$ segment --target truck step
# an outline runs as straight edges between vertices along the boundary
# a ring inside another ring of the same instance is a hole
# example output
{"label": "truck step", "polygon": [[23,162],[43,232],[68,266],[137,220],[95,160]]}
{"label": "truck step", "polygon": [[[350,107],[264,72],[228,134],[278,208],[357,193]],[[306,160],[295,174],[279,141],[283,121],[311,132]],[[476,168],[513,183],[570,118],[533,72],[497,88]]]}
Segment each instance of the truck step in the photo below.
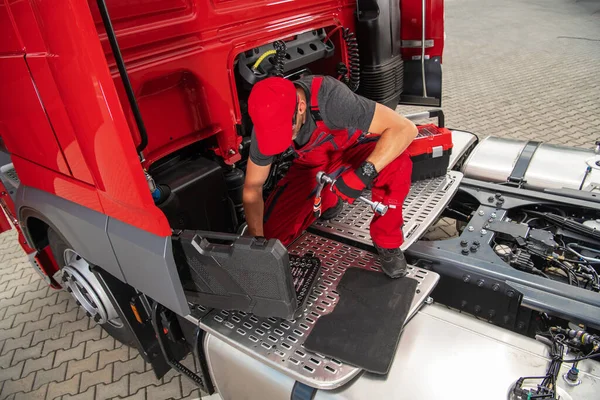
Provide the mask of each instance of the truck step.
{"label": "truck step", "polygon": [[[430,179],[418,181],[412,184],[409,194],[404,202],[403,209],[404,224],[403,229],[405,240],[401,247],[402,251],[406,249],[422,236],[430,225],[437,219],[456,192],[462,179],[462,173],[455,171],[449,171],[447,175]],[[327,236],[337,237],[368,245],[372,245],[369,228],[373,213],[369,206],[364,203],[356,202],[352,205],[347,204],[337,217],[328,221],[318,220],[312,225],[311,230],[323,232]]]}
{"label": "truck step", "polygon": [[[311,233],[305,233],[288,248],[290,254],[303,255],[309,252],[320,258],[322,266],[321,275],[309,298],[306,309],[302,316],[292,321],[273,318],[260,318],[248,313],[222,310],[213,310],[202,316],[193,313],[188,318],[199,325],[204,330],[266,364],[298,381],[319,389],[334,389],[346,383],[359,373],[359,369],[326,356],[309,352],[304,348],[303,344],[319,317],[331,313],[339,299],[336,288],[348,267],[356,267],[380,272],[380,265],[375,254]],[[409,277],[418,280],[416,293],[410,308],[408,321],[424,303],[440,278],[436,273],[414,267],[409,267]]]}

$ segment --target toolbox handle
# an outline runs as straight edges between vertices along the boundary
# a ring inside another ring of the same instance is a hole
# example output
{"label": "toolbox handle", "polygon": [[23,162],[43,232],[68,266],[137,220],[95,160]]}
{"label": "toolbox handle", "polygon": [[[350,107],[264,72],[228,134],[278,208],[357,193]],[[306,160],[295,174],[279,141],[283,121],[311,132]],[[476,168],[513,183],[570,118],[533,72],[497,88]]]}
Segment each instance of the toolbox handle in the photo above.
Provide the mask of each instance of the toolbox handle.
{"label": "toolbox handle", "polygon": [[425,111],[423,112],[405,115],[405,119],[406,118],[414,122],[423,119],[433,118],[437,117],[438,121],[438,127],[443,128],[445,127],[445,117],[443,111],[440,109],[435,109],[433,110]]}

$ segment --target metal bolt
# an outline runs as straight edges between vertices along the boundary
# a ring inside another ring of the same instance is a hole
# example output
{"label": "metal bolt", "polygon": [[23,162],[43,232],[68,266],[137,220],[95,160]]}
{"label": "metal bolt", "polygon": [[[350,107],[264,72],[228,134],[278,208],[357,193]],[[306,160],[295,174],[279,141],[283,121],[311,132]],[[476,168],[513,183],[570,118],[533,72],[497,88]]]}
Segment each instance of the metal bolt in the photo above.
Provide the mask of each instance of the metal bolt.
{"label": "metal bolt", "polygon": [[237,152],[233,149],[230,149],[228,153],[230,154],[228,155],[235,155],[236,153]]}
{"label": "metal bolt", "polygon": [[477,286],[479,287],[483,287],[483,286],[485,282],[483,279],[479,279],[477,282]]}
{"label": "metal bolt", "polygon": [[485,229],[483,229],[480,231],[481,235],[486,235],[487,234],[487,230]]}
{"label": "metal bolt", "polygon": [[490,223],[491,223],[495,220],[493,218],[489,218],[488,221]]}
{"label": "metal bolt", "polygon": [[473,253],[477,252],[478,246],[473,245],[470,247],[470,251]]}
{"label": "metal bolt", "polygon": [[482,210],[479,210],[478,214],[481,216],[482,216],[486,213]]}
{"label": "metal bolt", "polygon": [[512,298],[514,295],[515,294],[513,290],[508,290],[507,292],[507,296],[510,298]]}
{"label": "metal bolt", "polygon": [[474,309],[475,313],[477,313],[481,312],[481,307],[478,305],[476,305]]}
{"label": "metal bolt", "polygon": [[463,249],[462,249],[461,253],[464,255],[469,255],[469,250],[465,248]]}
{"label": "metal bolt", "polygon": [[99,322],[101,318],[99,314],[95,314],[94,316],[94,320],[95,322]]}
{"label": "metal bolt", "polygon": [[496,192],[495,195],[496,198],[500,199],[502,197],[502,193],[498,192]]}
{"label": "metal bolt", "polygon": [[474,242],[473,240],[473,245],[474,245],[478,247],[480,246],[480,242],[476,240]]}
{"label": "metal bolt", "polygon": [[470,280],[470,275],[463,275],[463,282],[468,283]]}
{"label": "metal bolt", "polygon": [[496,313],[495,310],[493,310],[493,309],[489,311],[488,314],[490,318],[493,318],[494,317]]}
{"label": "metal bolt", "polygon": [[492,218],[496,218],[497,216],[497,215],[494,211],[491,215]]}
{"label": "metal bolt", "polygon": [[488,202],[491,203],[494,201],[494,197],[492,196],[491,195],[488,199]]}
{"label": "metal bolt", "polygon": [[463,300],[461,303],[461,308],[465,308],[467,305],[468,304],[466,300]]}
{"label": "metal bolt", "polygon": [[500,286],[500,285],[496,283],[492,286],[492,290],[495,292],[499,290]]}
{"label": "metal bolt", "polygon": [[517,327],[519,330],[523,330],[525,327],[525,323],[521,321],[521,322],[518,323]]}
{"label": "metal bolt", "polygon": [[474,227],[473,226],[469,226],[468,229],[469,232],[473,232],[474,231]]}
{"label": "metal bolt", "polygon": [[497,202],[499,204],[503,204],[505,200],[504,201],[504,197],[503,199],[502,197],[498,199]]}
{"label": "metal bolt", "polygon": [[427,297],[427,300],[426,298],[425,303],[429,305],[433,304],[434,301],[432,297]]}

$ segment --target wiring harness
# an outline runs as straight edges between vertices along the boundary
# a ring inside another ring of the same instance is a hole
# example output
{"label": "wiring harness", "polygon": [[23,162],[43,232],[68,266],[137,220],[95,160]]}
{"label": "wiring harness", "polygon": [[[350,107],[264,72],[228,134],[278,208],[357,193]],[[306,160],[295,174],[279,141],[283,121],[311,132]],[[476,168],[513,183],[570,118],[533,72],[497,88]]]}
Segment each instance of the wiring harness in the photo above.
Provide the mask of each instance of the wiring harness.
{"label": "wiring harness", "polygon": [[[550,353],[551,361],[548,367],[546,375],[540,376],[520,377],[512,388],[513,399],[520,400],[543,399],[558,399],[557,388],[557,381],[562,363],[573,363],[571,370],[565,376],[565,380],[570,384],[577,384],[577,373],[578,375],[577,363],[583,360],[600,357],[600,336],[596,335],[590,334],[583,330],[576,330],[559,327],[552,327],[547,332],[536,335],[536,339],[546,344],[550,347]],[[565,349],[569,349],[581,355],[584,349],[589,349],[588,354],[570,359],[564,359]],[[522,387],[526,381],[537,381],[539,382],[535,388],[530,389]]]}

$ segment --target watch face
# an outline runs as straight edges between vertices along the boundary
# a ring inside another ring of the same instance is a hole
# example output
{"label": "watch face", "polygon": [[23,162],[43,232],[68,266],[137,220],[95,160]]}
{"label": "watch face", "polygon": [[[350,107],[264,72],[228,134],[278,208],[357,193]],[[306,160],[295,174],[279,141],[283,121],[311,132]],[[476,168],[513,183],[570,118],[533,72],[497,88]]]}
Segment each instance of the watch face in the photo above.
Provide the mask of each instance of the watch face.
{"label": "watch face", "polygon": [[363,174],[369,177],[371,177],[375,175],[376,173],[374,165],[372,163],[366,162],[368,163],[363,164],[362,171],[363,169]]}

